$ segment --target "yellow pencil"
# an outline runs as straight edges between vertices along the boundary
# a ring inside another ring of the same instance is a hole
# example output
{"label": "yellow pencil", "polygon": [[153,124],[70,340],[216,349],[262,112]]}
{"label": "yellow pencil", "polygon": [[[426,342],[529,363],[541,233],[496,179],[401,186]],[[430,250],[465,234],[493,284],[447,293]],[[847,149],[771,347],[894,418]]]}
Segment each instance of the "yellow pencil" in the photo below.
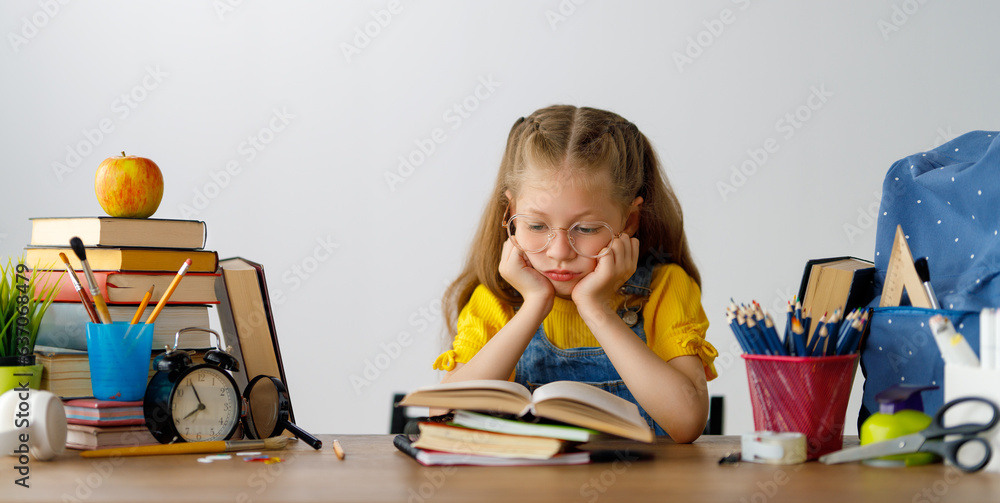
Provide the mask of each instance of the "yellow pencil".
{"label": "yellow pencil", "polygon": [[191,259],[187,258],[177,274],[159,300],[150,316],[146,320],[145,324],[153,324],[155,320],[166,304],[173,292],[176,288],[192,263]]}
{"label": "yellow pencil", "polygon": [[346,455],[343,449],[338,440],[334,439],[333,444],[332,443],[335,454],[339,460],[345,460]]}
{"label": "yellow pencil", "polygon": [[220,452],[242,451],[253,449],[278,450],[285,448],[289,442],[289,437],[272,437],[267,439],[259,440],[207,441],[193,442],[181,442],[170,444],[123,447],[81,451],[80,455],[87,458],[121,456],[134,456],[180,454],[198,454]]}
{"label": "yellow pencil", "polygon": [[131,319],[131,324],[137,324],[140,320],[142,314],[148,305],[152,295],[155,285],[151,285],[148,290],[145,294],[132,320]]}

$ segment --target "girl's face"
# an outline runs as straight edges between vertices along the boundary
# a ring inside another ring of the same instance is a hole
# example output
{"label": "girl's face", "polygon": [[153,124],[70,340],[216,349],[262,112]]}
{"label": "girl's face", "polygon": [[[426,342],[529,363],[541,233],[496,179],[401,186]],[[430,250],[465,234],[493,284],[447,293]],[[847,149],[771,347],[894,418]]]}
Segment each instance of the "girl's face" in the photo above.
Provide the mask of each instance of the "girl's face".
{"label": "girl's face", "polygon": [[[636,198],[627,214],[622,212],[621,207],[601,188],[610,186],[610,175],[593,175],[596,179],[580,178],[588,175],[574,175],[566,176],[564,171],[538,173],[525,180],[516,199],[512,199],[512,194],[508,191],[507,196],[511,201],[510,214],[529,215],[546,224],[551,229],[570,229],[576,222],[604,222],[610,225],[616,235],[623,232],[631,236],[638,227],[638,208],[642,201],[641,197]],[[567,230],[554,230],[555,234],[546,248],[538,252],[524,253],[532,267],[542,273],[553,285],[556,295],[565,298],[570,298],[573,288],[585,276],[594,271],[599,259],[582,256],[570,244]]]}

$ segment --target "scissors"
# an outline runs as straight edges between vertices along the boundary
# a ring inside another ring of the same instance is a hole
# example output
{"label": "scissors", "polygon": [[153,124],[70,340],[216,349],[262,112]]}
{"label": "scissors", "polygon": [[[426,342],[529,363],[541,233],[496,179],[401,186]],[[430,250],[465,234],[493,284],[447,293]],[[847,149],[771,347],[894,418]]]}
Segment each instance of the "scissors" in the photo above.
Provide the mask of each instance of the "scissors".
{"label": "scissors", "polygon": [[[867,445],[849,448],[819,457],[819,461],[825,464],[832,464],[856,461],[892,455],[920,452],[930,452],[941,456],[964,472],[972,473],[981,469],[991,460],[992,451],[989,441],[976,435],[994,428],[1000,420],[1000,411],[994,402],[980,397],[964,397],[948,402],[938,411],[927,428],[919,432]],[[945,428],[943,423],[946,412],[954,406],[966,402],[978,402],[990,407],[992,416],[987,423],[965,423]],[[949,436],[959,437],[949,440],[944,439]],[[975,449],[974,444],[979,444],[982,449]],[[959,455],[966,448],[966,454]]]}

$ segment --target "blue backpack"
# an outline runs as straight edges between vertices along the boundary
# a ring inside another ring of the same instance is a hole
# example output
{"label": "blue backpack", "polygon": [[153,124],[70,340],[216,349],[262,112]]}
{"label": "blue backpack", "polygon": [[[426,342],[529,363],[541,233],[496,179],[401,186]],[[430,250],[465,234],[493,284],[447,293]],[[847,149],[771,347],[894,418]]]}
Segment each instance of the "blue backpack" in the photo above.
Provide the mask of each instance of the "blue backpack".
{"label": "blue backpack", "polygon": [[[974,130],[934,149],[905,157],[892,165],[884,181],[877,224],[874,285],[876,296],[869,307],[874,307],[869,332],[861,351],[861,367],[866,379],[858,425],[879,408],[874,395],[894,384],[935,385],[940,389],[923,392],[925,411],[932,415],[944,402],[944,365],[927,321],[933,314],[943,314],[950,319],[958,332],[964,335],[974,351],[979,352],[979,313],[982,308],[1000,306],[1000,193],[1000,133]],[[902,227],[914,258],[927,257],[930,279],[941,308],[936,310],[905,306],[878,308],[897,225]]]}

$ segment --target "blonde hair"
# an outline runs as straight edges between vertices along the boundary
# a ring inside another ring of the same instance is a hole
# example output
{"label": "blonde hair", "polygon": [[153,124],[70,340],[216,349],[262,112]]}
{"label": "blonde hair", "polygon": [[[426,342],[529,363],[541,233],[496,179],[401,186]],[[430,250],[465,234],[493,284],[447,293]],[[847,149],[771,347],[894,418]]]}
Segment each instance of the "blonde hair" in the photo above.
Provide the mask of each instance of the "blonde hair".
{"label": "blonde hair", "polygon": [[530,169],[546,169],[555,175],[545,193],[557,199],[564,178],[581,174],[590,175],[608,173],[612,183],[607,189],[613,199],[625,210],[638,195],[643,198],[637,234],[641,247],[639,264],[676,263],[700,286],[700,275],[689,250],[684,232],[682,210],[668,180],[661,172],[658,159],[649,141],[635,125],[614,113],[597,109],[564,105],[556,105],[541,109],[516,121],[510,131],[493,192],[483,213],[463,270],[445,291],[442,301],[443,310],[450,335],[455,335],[457,316],[479,284],[483,284],[504,303],[515,307],[521,303],[520,295],[498,273],[503,244],[509,236],[501,223],[509,204],[506,192],[510,192],[515,198]]}

